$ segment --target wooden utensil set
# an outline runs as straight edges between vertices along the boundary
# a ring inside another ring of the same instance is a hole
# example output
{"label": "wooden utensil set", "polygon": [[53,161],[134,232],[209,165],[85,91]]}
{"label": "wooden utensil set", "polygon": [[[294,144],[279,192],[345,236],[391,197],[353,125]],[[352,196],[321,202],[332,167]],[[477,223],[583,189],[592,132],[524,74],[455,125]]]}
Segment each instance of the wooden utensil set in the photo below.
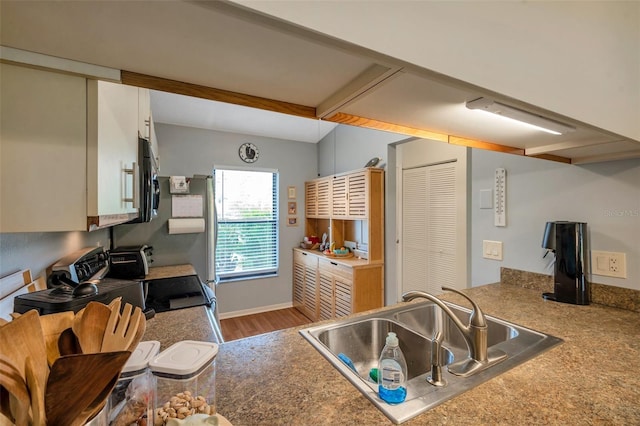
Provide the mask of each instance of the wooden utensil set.
{"label": "wooden utensil set", "polygon": [[0,426],[15,424],[19,426],[38,425],[82,425],[97,415],[104,407],[107,399],[115,385],[127,360],[140,341],[145,330],[146,320],[140,308],[126,304],[121,308],[121,299],[116,299],[108,305],[92,302],[76,314],[70,311],[40,316],[36,309],[15,317],[13,321],[0,325]]}

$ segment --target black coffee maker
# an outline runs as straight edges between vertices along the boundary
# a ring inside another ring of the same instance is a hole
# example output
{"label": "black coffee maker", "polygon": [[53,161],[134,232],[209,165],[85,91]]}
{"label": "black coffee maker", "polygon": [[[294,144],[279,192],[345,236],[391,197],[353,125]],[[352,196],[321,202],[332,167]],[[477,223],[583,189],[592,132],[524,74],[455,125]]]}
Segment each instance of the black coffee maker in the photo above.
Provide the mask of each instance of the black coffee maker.
{"label": "black coffee maker", "polygon": [[589,252],[588,247],[587,224],[579,222],[558,221],[546,223],[542,244],[542,247],[555,254],[554,275],[554,293],[543,293],[543,298],[559,302],[583,305],[588,305],[590,301],[590,284],[587,277]]}

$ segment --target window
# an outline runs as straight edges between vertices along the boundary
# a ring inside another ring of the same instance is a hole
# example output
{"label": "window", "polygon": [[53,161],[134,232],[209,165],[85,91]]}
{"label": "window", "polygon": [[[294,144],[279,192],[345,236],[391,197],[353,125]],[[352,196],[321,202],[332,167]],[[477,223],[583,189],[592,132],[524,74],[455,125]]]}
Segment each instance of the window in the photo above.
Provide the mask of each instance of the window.
{"label": "window", "polygon": [[237,278],[255,277],[274,274],[278,271],[278,172],[217,169],[214,172],[215,180],[215,197],[218,225],[218,234],[216,250],[216,274],[222,281]]}

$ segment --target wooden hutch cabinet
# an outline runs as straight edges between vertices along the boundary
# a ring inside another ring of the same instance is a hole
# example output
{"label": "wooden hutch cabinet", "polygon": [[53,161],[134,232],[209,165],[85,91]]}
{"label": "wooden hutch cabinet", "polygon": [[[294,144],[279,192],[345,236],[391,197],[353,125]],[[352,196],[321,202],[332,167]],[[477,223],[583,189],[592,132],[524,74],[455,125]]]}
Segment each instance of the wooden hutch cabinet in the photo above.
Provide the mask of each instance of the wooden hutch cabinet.
{"label": "wooden hutch cabinet", "polygon": [[318,250],[294,249],[293,272],[293,305],[312,321],[330,319],[384,306],[384,169],[367,168],[313,180],[305,183],[305,235],[321,237],[326,232],[329,241],[339,248],[345,245],[345,240],[357,244],[359,256],[346,258],[326,256]]}

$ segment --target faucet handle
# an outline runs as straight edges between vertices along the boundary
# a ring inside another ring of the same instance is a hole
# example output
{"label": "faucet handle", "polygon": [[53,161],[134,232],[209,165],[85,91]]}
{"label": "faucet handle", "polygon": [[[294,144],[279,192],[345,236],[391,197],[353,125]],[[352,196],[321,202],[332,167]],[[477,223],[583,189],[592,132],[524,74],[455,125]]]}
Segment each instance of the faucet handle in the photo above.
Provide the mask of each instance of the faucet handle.
{"label": "faucet handle", "polygon": [[465,294],[455,289],[448,287],[442,286],[442,290],[454,292],[469,301],[472,306],[472,311],[470,315],[469,322],[469,326],[480,327],[486,327],[487,325],[484,315],[479,306],[470,298]]}

